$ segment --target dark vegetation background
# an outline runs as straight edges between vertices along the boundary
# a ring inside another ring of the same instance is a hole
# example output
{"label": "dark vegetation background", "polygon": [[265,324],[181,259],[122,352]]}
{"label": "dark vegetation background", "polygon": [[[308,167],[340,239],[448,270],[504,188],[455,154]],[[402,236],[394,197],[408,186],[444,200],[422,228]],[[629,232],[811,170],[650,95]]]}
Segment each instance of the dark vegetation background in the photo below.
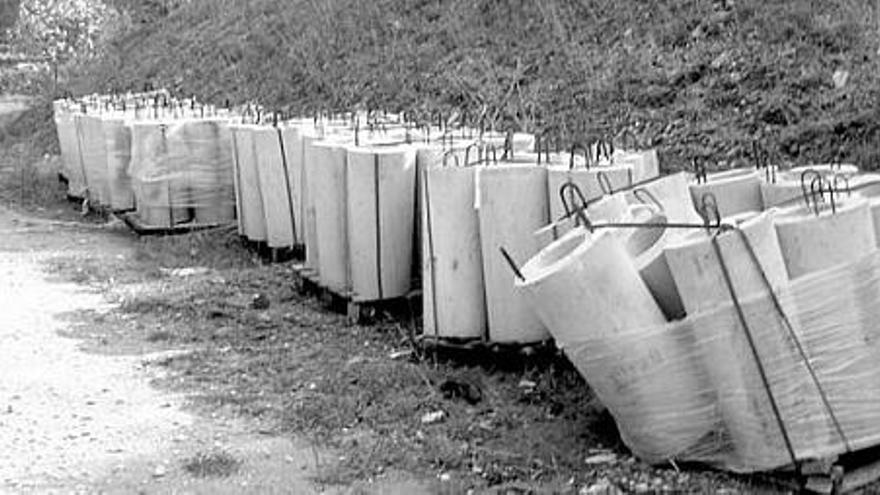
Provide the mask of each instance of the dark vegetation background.
{"label": "dark vegetation background", "polygon": [[[158,1],[112,0],[115,5],[132,11],[132,26],[111,42],[102,58],[74,78],[77,92],[139,90],[146,81],[218,103],[254,101],[299,113],[321,109],[347,109],[356,105],[393,110],[426,110],[462,108],[502,128],[510,127],[561,135],[565,143],[631,127],[646,146],[660,147],[668,167],[679,168],[695,155],[710,157],[719,166],[730,166],[747,157],[751,139],[762,139],[782,162],[854,161],[867,169],[878,168],[878,60],[880,56],[880,3],[875,0],[659,0],[504,0],[218,0]],[[834,73],[848,76],[845,84],[835,86]]]}
{"label": "dark vegetation background", "polygon": [[3,39],[2,31],[12,28],[18,18],[19,0],[0,0],[0,41],[4,40]]}

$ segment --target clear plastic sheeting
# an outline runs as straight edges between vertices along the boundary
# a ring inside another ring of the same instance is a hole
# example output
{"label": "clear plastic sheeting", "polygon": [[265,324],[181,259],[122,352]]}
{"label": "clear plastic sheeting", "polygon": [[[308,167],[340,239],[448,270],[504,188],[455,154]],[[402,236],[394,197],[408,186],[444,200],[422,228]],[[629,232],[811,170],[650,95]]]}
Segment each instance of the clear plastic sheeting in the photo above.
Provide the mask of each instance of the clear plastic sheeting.
{"label": "clear plastic sheeting", "polygon": [[97,204],[108,204],[111,196],[108,179],[107,160],[107,152],[102,121],[98,115],[86,114],[79,114],[74,117],[78,131],[80,150],[82,157],[83,167],[89,200]]}
{"label": "clear plastic sheeting", "polygon": [[107,161],[107,171],[108,189],[110,193],[109,204],[113,210],[124,211],[133,209],[135,205],[135,200],[129,173],[129,167],[131,159],[131,130],[125,124],[125,119],[123,115],[109,116],[103,119],[103,130],[105,142]]}
{"label": "clear plastic sheeting", "polygon": [[186,208],[169,206],[186,201],[179,184],[175,187],[165,179],[169,152],[167,138],[167,127],[157,122],[132,122],[132,152],[130,173],[137,203],[137,213],[143,222],[149,225],[169,228],[177,224],[189,221],[191,217]]}
{"label": "clear plastic sheeting", "polygon": [[857,259],[876,250],[874,227],[869,203],[864,197],[854,196],[843,200],[833,208],[828,205],[818,205],[816,211],[801,204],[780,211],[776,224],[776,228],[789,276],[794,279],[808,273]]}
{"label": "clear plastic sheeting", "polygon": [[[876,252],[845,264],[807,274],[791,282],[780,268],[780,254],[769,214],[749,218],[741,228],[710,235],[695,235],[669,249],[677,252],[671,270],[690,286],[682,293],[689,313],[685,319],[667,324],[622,245],[606,230],[593,235],[579,229],[546,248],[521,269],[526,280],[517,283],[562,348],[618,422],[622,438],[635,454],[652,464],[672,460],[704,463],[737,472],[767,471],[812,459],[821,459],[880,444],[880,341],[876,323],[880,317],[880,255]],[[688,269],[701,273],[703,278],[688,277]]]}
{"label": "clear plastic sheeting", "polygon": [[145,224],[157,227],[169,227],[188,222],[203,224],[228,223],[235,220],[235,204],[232,156],[226,121],[217,119],[188,119],[165,121],[132,121],[132,156],[130,170],[139,215]]}
{"label": "clear plastic sheeting", "polygon": [[74,104],[66,100],[56,100],[54,104],[54,119],[56,126],[62,162],[62,173],[68,182],[68,195],[77,198],[86,198],[87,189],[75,115]]}

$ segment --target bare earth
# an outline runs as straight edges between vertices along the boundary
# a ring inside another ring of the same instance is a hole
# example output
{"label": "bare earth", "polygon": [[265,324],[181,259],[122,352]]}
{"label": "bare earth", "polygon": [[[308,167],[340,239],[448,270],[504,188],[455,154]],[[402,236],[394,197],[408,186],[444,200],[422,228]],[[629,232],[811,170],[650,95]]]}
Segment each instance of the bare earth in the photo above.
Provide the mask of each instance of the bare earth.
{"label": "bare earth", "polygon": [[[59,252],[69,256],[79,251],[100,252],[109,257],[126,257],[131,251],[132,240],[123,231],[25,218],[0,208],[0,446],[0,493],[310,493],[319,491],[308,479],[315,471],[314,452],[308,445],[256,433],[250,425],[225,420],[197,417],[181,409],[185,398],[161,392],[148,385],[156,368],[144,366],[144,362],[161,356],[112,356],[89,354],[78,348],[78,342],[60,335],[66,325],[63,315],[75,310],[110,310],[101,295],[72,284],[48,281],[39,264]],[[243,463],[235,474],[222,478],[196,478],[182,468],[186,460],[210,452],[226,452]]]}

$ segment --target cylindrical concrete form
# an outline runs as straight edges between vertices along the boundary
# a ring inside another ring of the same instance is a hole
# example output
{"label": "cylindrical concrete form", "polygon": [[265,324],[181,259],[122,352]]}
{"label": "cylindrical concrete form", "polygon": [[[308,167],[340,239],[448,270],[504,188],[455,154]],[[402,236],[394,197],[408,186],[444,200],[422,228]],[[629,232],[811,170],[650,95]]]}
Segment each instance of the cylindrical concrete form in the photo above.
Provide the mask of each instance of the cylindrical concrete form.
{"label": "cylindrical concrete form", "polygon": [[653,179],[660,176],[660,170],[659,159],[656,148],[648,150],[637,151],[617,150],[612,156],[612,161],[614,165],[628,167],[632,169],[632,179],[633,183],[639,183]]}
{"label": "cylindrical concrete form", "polygon": [[413,238],[415,223],[416,153],[413,146],[403,145],[399,146],[380,146],[352,147],[348,149],[346,187],[349,251],[349,267],[351,275],[353,297],[357,300],[381,300],[405,296],[411,290],[412,274]]}
{"label": "cylindrical concrete form", "polygon": [[347,232],[346,189],[346,173],[347,145],[341,141],[323,140],[312,144],[312,163],[308,170],[310,189],[309,196],[314,201],[317,251],[320,281],[322,285],[338,293],[345,294],[351,289],[351,281],[348,266],[348,258],[349,248]]}
{"label": "cylindrical concrete form", "polygon": [[[669,223],[692,223],[699,224],[704,221],[694,208],[688,187],[692,180],[691,175],[685,172],[680,172],[675,174],[666,175],[649,182],[645,183],[634,189],[626,192],[627,200],[632,204],[641,204],[657,200]],[[651,195],[638,195],[640,190],[647,191]]]}
{"label": "cylindrical concrete form", "polygon": [[[725,265],[737,298],[743,302],[763,298],[755,311],[744,312],[764,371],[769,376],[770,391],[779,409],[797,453],[819,452],[830,436],[828,417],[817,388],[813,382],[791,334],[773,305],[769,295],[771,290],[778,291],[787,284],[787,276],[774,226],[775,213],[771,210],[765,213],[741,215],[738,230],[718,234],[717,239],[722,258],[716,253],[711,234],[697,230],[667,247],[666,258],[688,314],[693,315],[693,329],[707,371],[717,393],[722,414],[742,469],[767,469],[785,465],[791,461],[757,362],[748,341],[749,334],[732,312],[728,313],[727,325],[698,316],[732,304],[732,299],[721,263]],[[746,242],[756,254],[753,258]]]}
{"label": "cylindrical concrete form", "polygon": [[305,238],[305,230],[304,226],[306,217],[305,206],[303,199],[303,190],[304,186],[303,173],[304,148],[303,139],[303,124],[288,123],[280,128],[282,143],[287,166],[289,193],[293,205],[295,226],[294,236],[297,244],[304,244]]}
{"label": "cylindrical concrete form", "polygon": [[102,120],[97,114],[80,114],[75,117],[79,127],[80,149],[82,154],[87,187],[90,201],[96,204],[109,206],[110,194],[107,173],[107,155]]}
{"label": "cylindrical concrete form", "polygon": [[264,208],[261,194],[259,174],[254,139],[255,125],[237,125],[232,127],[237,166],[238,198],[241,223],[244,236],[250,240],[260,242],[268,240],[268,230],[266,225]]}
{"label": "cylindrical concrete form", "polygon": [[799,205],[780,211],[776,221],[776,228],[783,256],[790,278],[795,279],[811,272],[851,262],[872,253],[877,249],[870,207],[866,199],[857,197],[839,199],[835,213],[826,205],[822,206],[818,215],[804,205]]}
{"label": "cylindrical concrete form", "polygon": [[290,178],[286,156],[282,149],[283,144],[279,129],[271,126],[259,126],[253,128],[253,135],[260,190],[267,231],[267,245],[271,248],[291,248],[296,244],[295,231],[294,203],[291,196],[289,182]]}
{"label": "cylindrical concrete form", "polygon": [[696,444],[713,429],[717,419],[711,391],[703,381],[704,373],[696,367],[695,349],[682,332],[670,332],[665,324],[666,319],[645,285],[625,248],[613,233],[601,231],[593,235],[576,229],[543,250],[521,269],[525,281],[517,281],[517,287],[526,294],[530,303],[561,347],[617,421],[623,439],[636,454],[650,463],[671,458]]}
{"label": "cylindrical concrete form", "polygon": [[717,173],[709,174],[705,183],[692,183],[689,188],[695,208],[700,208],[704,195],[709,193],[715,196],[719,213],[724,217],[744,212],[758,212],[763,210],[763,201],[761,193],[762,178],[759,172],[753,169],[735,169]]}
{"label": "cylindrical concrete form", "polygon": [[880,174],[866,174],[853,177],[849,181],[849,186],[853,192],[868,199],[870,205],[876,240],[876,244],[880,247]]}
{"label": "cylindrical concrete form", "polygon": [[132,143],[131,142],[131,129],[125,125],[125,120],[122,116],[105,118],[102,122],[107,156],[107,165],[108,187],[110,194],[110,206],[113,210],[122,211],[133,209],[135,205],[134,194],[128,169],[130,164]]}
{"label": "cylindrical concrete form", "polygon": [[[778,207],[786,207],[796,205],[799,201],[803,201],[803,189],[802,181],[805,173],[816,174],[825,178],[829,178],[835,175],[841,175],[847,177],[856,174],[859,170],[853,165],[833,165],[825,164],[823,165],[815,165],[795,167],[787,170],[775,168],[775,173],[771,175],[772,181],[766,181],[762,183],[761,188],[762,200],[765,208]],[[810,184],[806,183],[806,188],[809,189]]]}
{"label": "cylindrical concrete form", "polygon": [[430,166],[423,170],[422,248],[423,319],[424,335],[434,337],[472,339],[488,338],[482,255],[479,228],[479,217],[474,206],[476,167]]}
{"label": "cylindrical concrete form", "polygon": [[514,288],[514,275],[499,250],[505,248],[515,260],[527,260],[542,248],[533,233],[548,223],[547,170],[533,165],[501,162],[497,165],[480,167],[477,172],[476,205],[480,221],[480,235],[488,315],[490,339],[495,342],[512,343],[536,342],[549,338],[547,330]]}

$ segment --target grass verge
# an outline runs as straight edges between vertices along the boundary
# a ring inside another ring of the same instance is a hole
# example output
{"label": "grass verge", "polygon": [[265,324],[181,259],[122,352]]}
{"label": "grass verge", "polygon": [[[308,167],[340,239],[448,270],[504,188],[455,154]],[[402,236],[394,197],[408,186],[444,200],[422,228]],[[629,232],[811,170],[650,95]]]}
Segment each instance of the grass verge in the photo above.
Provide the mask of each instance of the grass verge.
{"label": "grass verge", "polygon": [[[119,303],[117,309],[105,315],[78,314],[79,330],[74,333],[89,347],[106,352],[122,349],[128,352],[176,348],[188,351],[155,363],[166,371],[156,385],[187,393],[198,412],[250,417],[266,431],[307,438],[335,456],[323,460],[318,481],[326,485],[344,485],[404,473],[418,477],[440,477],[477,490],[518,489],[540,493],[576,493],[579,488],[605,479],[624,490],[712,492],[723,488],[750,492],[766,490],[762,484],[713,472],[652,468],[632,458],[620,441],[614,423],[570,364],[559,355],[537,360],[489,360],[479,363],[419,357],[419,353],[399,353],[411,349],[405,323],[387,319],[371,326],[353,326],[294,289],[294,273],[289,265],[263,265],[224,232],[145,240],[135,249],[143,253],[136,262],[101,258],[96,252],[86,280],[57,267],[69,264],[51,262],[46,266],[57,275],[100,287]],[[586,465],[584,460],[598,453],[611,453],[611,461],[598,465]],[[267,294],[270,307],[256,310],[251,304],[256,294]],[[192,248],[208,250],[197,258],[203,270],[174,270],[193,266]],[[451,383],[475,392],[466,394],[449,393]]]}

